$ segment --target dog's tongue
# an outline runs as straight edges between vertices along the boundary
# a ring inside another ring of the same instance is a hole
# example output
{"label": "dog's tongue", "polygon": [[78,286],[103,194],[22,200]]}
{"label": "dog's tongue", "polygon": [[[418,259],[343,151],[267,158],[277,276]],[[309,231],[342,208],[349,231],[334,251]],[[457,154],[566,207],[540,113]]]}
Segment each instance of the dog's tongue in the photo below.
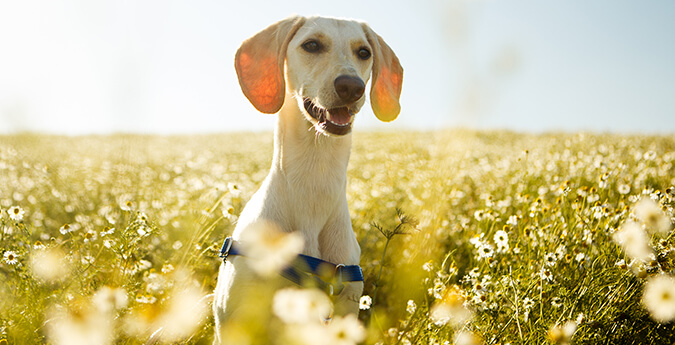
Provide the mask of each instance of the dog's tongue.
{"label": "dog's tongue", "polygon": [[351,115],[347,107],[339,107],[341,108],[336,108],[328,110],[328,119],[332,122],[339,125],[345,125],[349,124],[351,119]]}

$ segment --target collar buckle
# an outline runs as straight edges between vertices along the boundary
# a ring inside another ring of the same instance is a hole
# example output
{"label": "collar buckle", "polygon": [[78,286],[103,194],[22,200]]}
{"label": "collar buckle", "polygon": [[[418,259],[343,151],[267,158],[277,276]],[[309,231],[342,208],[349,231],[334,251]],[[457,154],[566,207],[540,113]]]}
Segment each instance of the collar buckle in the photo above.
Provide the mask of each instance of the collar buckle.
{"label": "collar buckle", "polygon": [[346,265],[342,264],[338,264],[335,266],[333,282],[328,284],[329,288],[329,295],[332,296],[339,295],[344,288],[343,279],[343,271]]}

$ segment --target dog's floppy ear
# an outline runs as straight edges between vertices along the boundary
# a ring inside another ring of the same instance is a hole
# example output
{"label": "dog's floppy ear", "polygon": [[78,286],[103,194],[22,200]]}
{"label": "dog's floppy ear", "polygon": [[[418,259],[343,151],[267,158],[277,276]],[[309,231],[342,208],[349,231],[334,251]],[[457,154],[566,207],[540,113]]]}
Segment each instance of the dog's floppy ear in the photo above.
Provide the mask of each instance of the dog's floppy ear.
{"label": "dog's floppy ear", "polygon": [[242,91],[252,104],[261,112],[271,114],[278,112],[284,103],[285,91],[284,66],[288,44],[297,30],[304,24],[305,18],[297,16],[291,17],[271,25],[242,43],[235,56],[235,67]]}
{"label": "dog's floppy ear", "polygon": [[381,37],[374,32],[368,25],[363,24],[363,29],[372,48],[374,57],[372,71],[371,90],[370,95],[372,108],[375,114],[381,121],[387,122],[395,120],[400,112],[400,107],[399,100],[402,88],[403,69],[397,57],[392,50]]}

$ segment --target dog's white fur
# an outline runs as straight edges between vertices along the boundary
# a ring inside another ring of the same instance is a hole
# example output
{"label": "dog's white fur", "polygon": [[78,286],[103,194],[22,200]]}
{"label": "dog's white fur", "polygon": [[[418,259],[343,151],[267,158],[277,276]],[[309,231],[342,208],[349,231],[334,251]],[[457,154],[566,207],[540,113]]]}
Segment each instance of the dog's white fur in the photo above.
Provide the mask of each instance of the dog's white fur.
{"label": "dog's white fur", "polygon": [[[265,113],[279,113],[275,131],[274,154],[271,170],[259,189],[252,197],[243,210],[233,234],[235,240],[240,239],[251,225],[260,221],[274,222],[282,231],[300,233],[304,241],[303,254],[317,257],[330,262],[351,265],[359,265],[360,249],[352,229],[346,196],[346,172],[350,154],[351,136],[350,131],[353,117],[365,103],[365,94],[347,104],[336,92],[336,77],[347,76],[362,80],[364,86],[372,74],[371,93],[371,105],[377,117],[384,121],[390,121],[396,118],[400,110],[398,99],[401,91],[402,69],[396,56],[386,43],[365,24],[354,21],[320,17],[291,17],[272,25],[244,42],[236,55],[235,65],[243,92],[257,109]],[[216,325],[216,343],[227,341],[221,331],[226,321],[237,316],[236,311],[247,304],[246,293],[252,285],[260,283],[245,262],[252,259],[237,256],[228,258],[221,266],[214,296],[214,310]],[[304,106],[306,100],[310,100],[317,109],[347,108],[352,115],[347,126],[343,115],[338,130],[348,129],[346,133],[333,134],[325,119],[315,119]],[[349,282],[335,301],[335,314],[358,313],[358,304],[363,288],[363,282]],[[308,51],[304,45],[310,41],[318,42],[319,51]],[[367,50],[372,56],[365,58],[363,50]]]}

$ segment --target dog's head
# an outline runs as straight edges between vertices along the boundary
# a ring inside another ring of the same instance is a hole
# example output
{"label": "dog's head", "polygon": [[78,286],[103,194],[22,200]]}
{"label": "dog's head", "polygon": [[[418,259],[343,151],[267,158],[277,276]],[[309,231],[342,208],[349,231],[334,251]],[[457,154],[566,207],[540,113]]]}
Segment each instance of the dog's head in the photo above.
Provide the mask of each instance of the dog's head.
{"label": "dog's head", "polygon": [[284,104],[286,90],[295,97],[305,117],[321,134],[344,135],[351,131],[354,116],[365,103],[365,85],[372,76],[370,97],[371,105],[376,116],[386,122],[394,120],[400,112],[399,97],[401,92],[403,71],[398,59],[389,46],[367,24],[354,21],[320,17],[292,17],[274,24],[245,41],[237,52],[235,59],[235,66],[241,87],[245,95],[258,110],[264,113],[277,113]]}

